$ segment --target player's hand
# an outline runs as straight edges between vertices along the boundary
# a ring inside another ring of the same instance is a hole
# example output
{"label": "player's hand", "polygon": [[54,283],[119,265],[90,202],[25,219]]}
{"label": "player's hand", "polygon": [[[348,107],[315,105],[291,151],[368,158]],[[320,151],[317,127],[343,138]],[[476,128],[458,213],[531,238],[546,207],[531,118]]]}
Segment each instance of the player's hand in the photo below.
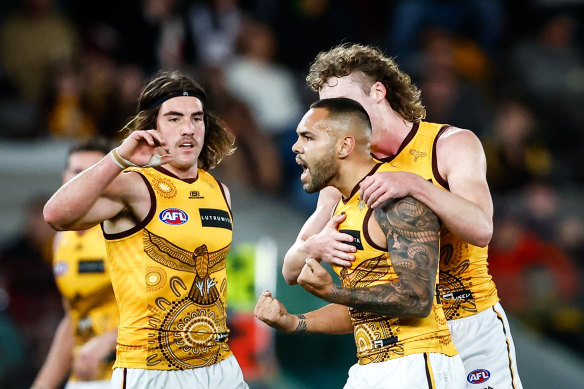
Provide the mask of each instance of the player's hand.
{"label": "player's hand", "polygon": [[353,237],[349,234],[338,232],[339,225],[346,219],[346,214],[339,214],[330,219],[322,231],[306,240],[306,248],[307,246],[311,256],[327,263],[342,266],[350,266],[355,257],[352,253],[356,252],[356,248],[344,242],[353,242]]}
{"label": "player's hand", "polygon": [[413,173],[405,172],[380,172],[367,177],[360,183],[360,200],[364,201],[369,208],[373,209],[381,205],[388,200],[392,198],[401,198],[411,194],[411,189],[414,183],[413,180],[420,176]]}
{"label": "player's hand", "polygon": [[326,297],[329,296],[334,284],[331,276],[328,272],[319,262],[312,258],[307,258],[304,266],[301,271],[300,275],[298,276],[297,281],[306,291],[318,297],[326,300]]}
{"label": "player's hand", "polygon": [[77,377],[81,380],[90,381],[98,378],[100,363],[111,353],[112,347],[111,342],[105,340],[105,335],[93,338],[83,345],[73,360],[72,369],[76,377]]}
{"label": "player's hand", "polygon": [[142,131],[134,131],[124,140],[117,150],[120,156],[134,164],[140,166],[150,165],[159,158],[159,162],[154,165],[161,165],[172,161],[173,157],[169,154],[169,150],[167,142],[157,130],[144,130]]}
{"label": "player's hand", "polygon": [[254,314],[256,318],[262,321],[271,327],[287,333],[293,332],[298,324],[298,317],[294,315],[290,315],[282,303],[278,300],[272,297],[271,293],[267,290],[264,290],[258,300],[254,309]]}

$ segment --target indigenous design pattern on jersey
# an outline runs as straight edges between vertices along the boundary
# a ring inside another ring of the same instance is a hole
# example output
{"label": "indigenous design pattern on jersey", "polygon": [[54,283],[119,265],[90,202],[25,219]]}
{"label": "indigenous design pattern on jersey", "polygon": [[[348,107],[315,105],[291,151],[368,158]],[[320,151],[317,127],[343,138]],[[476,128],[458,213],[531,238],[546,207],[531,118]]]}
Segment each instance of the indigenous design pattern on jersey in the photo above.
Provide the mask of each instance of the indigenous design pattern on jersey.
{"label": "indigenous design pattern on jersey", "polygon": [[[119,323],[118,307],[116,302],[109,275],[105,243],[100,227],[96,226],[88,230],[80,232],[74,231],[68,231],[57,233],[53,264],[56,283],[69,308],[74,331],[74,355],[78,354],[80,347],[93,338],[107,332],[115,330]],[[112,355],[99,366],[97,380],[107,380],[111,378],[114,360],[112,347]],[[73,381],[78,381],[74,374],[69,378]]]}
{"label": "indigenous design pattern on jersey", "polygon": [[[431,312],[426,318],[395,318],[362,311],[355,308],[349,308],[354,330],[354,336],[357,348],[357,356],[361,365],[384,361],[418,353],[430,352],[441,353],[452,356],[457,354],[451,338],[441,305],[435,299]],[[392,266],[390,255],[387,250],[376,246],[369,236],[367,225],[370,217],[374,217],[367,206],[359,204],[359,195],[356,188],[351,198],[345,202],[341,200],[335,210],[334,215],[344,212],[347,216],[345,220],[339,227],[339,231],[350,234],[356,239],[347,243],[356,246],[355,260],[350,267],[333,266],[334,271],[339,275],[342,286],[346,288],[354,288],[396,282],[399,278]]]}
{"label": "indigenous design pattern on jersey", "polygon": [[[489,308],[499,301],[495,284],[488,272],[488,247],[481,248],[467,243],[451,232],[443,225],[440,234],[439,294],[447,320],[470,316]],[[395,157],[380,160],[386,162],[379,171],[403,171],[415,173],[444,190],[448,190],[448,183],[439,175],[435,147],[439,135],[450,126],[421,121],[414,124],[413,128],[400,147]]]}
{"label": "indigenous design pattern on jersey", "polygon": [[121,308],[121,322],[118,340],[116,367],[122,367],[161,370],[177,370],[197,368],[215,364],[230,356],[231,352],[226,342],[229,332],[226,323],[227,280],[225,259],[232,241],[232,216],[220,183],[201,169],[196,180],[181,180],[162,168],[133,168],[128,170],[138,172],[144,178],[151,193],[152,207],[146,220],[130,231],[120,234],[106,234],[108,250],[112,263],[112,281],[121,301],[125,307]]}

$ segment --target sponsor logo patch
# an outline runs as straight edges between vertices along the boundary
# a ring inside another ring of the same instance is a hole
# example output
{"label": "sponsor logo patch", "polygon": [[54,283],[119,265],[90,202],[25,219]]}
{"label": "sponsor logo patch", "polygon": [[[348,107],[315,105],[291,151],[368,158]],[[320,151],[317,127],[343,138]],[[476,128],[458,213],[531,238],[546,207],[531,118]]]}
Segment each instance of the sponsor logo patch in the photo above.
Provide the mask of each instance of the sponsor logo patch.
{"label": "sponsor logo patch", "polygon": [[80,260],[78,263],[78,274],[97,273],[105,273],[104,260]]}
{"label": "sponsor logo patch", "polygon": [[174,208],[169,208],[162,211],[159,215],[159,219],[163,222],[167,224],[174,225],[178,225],[186,223],[188,220],[188,216],[185,212],[180,209]]}
{"label": "sponsor logo patch", "polygon": [[199,191],[190,191],[189,195],[189,199],[203,199],[204,197],[205,196],[201,196]]}
{"label": "sponsor logo patch", "polygon": [[468,374],[467,379],[468,382],[472,384],[478,384],[486,382],[490,377],[490,373],[488,370],[484,369],[477,369]]}
{"label": "sponsor logo patch", "polygon": [[457,291],[449,293],[444,294],[440,297],[445,300],[468,300],[473,298],[472,294],[470,290],[464,290],[460,291]]}
{"label": "sponsor logo patch", "polygon": [[376,340],[373,341],[374,347],[375,349],[384,347],[398,342],[398,340],[397,336],[393,336],[391,337],[386,339]]}
{"label": "sponsor logo patch", "polygon": [[349,245],[353,246],[358,250],[363,250],[363,247],[360,236],[360,231],[354,230],[339,230],[339,232],[348,234],[352,236],[354,238],[353,242],[343,242]]}
{"label": "sponsor logo patch", "polygon": [[201,223],[203,227],[212,227],[223,228],[227,229],[232,230],[231,217],[230,219],[229,213],[223,210],[202,208],[200,210]]}

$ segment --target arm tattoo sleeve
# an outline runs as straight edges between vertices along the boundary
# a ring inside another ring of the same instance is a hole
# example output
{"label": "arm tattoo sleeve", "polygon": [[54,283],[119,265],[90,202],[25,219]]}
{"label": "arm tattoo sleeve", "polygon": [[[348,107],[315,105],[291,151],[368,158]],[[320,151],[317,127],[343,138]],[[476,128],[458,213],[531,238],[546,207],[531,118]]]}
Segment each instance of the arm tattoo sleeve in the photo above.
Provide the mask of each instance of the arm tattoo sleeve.
{"label": "arm tattoo sleeve", "polygon": [[297,326],[293,333],[301,333],[306,332],[307,328],[307,324],[306,319],[304,314],[298,314],[300,315],[296,315],[299,319],[298,325]]}
{"label": "arm tattoo sleeve", "polygon": [[385,234],[393,268],[399,277],[399,281],[390,283],[358,288],[346,288],[336,285],[330,295],[324,298],[330,302],[342,304],[362,310],[394,317],[426,317],[430,312],[433,303],[436,275],[438,270],[439,252],[439,222],[437,217],[427,206],[410,196],[399,199],[391,199],[381,206],[375,209],[374,216]]}

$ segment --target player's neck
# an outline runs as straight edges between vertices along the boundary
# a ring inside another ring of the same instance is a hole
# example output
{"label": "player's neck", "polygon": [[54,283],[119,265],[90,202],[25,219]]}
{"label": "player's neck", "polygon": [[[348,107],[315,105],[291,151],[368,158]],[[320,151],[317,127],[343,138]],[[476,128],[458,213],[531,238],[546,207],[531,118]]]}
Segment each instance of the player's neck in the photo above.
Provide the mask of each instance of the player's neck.
{"label": "player's neck", "polygon": [[182,180],[189,179],[194,179],[198,178],[198,169],[197,165],[192,166],[188,168],[183,168],[174,166],[171,164],[166,164],[162,166],[162,167],[172,174],[178,178]]}
{"label": "player's neck", "polygon": [[383,158],[392,157],[396,155],[400,147],[412,129],[413,122],[407,122],[400,116],[394,113],[394,115],[388,115],[386,120],[382,122],[382,125],[373,130],[371,144],[371,153],[378,158]]}
{"label": "player's neck", "polygon": [[371,158],[363,158],[358,160],[348,161],[340,166],[334,185],[341,193],[344,199],[348,199],[351,195],[354,189],[359,183],[362,180],[371,172],[377,163]]}

